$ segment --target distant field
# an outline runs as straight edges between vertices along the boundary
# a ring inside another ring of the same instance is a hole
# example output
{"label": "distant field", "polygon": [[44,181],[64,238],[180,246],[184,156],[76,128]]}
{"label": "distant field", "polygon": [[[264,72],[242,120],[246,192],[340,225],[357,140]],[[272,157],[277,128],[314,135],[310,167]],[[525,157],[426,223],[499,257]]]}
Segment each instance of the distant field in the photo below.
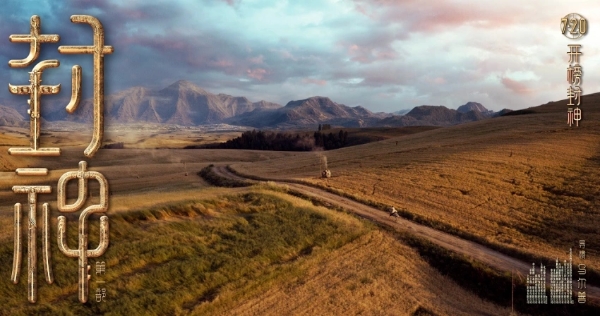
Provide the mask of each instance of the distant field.
{"label": "distant field", "polygon": [[[124,209],[137,204],[148,205],[155,203],[164,203],[194,197],[197,190],[206,188],[207,184],[195,174],[205,166],[213,162],[231,162],[263,160],[290,155],[285,153],[246,151],[237,154],[227,150],[172,150],[166,149],[146,150],[140,149],[100,150],[92,160],[83,156],[84,145],[80,147],[64,147],[62,156],[35,159],[31,158],[25,159],[8,155],[0,155],[0,207],[10,208],[17,202],[23,203],[24,196],[12,193],[11,186],[19,184],[43,184],[52,186],[52,192],[56,192],[56,185],[60,176],[68,171],[77,170],[79,161],[84,160],[88,161],[88,169],[101,172],[108,179],[111,196],[109,211]],[[44,167],[50,170],[49,175],[44,177],[16,177],[14,170],[19,167]],[[48,202],[54,208],[57,194],[42,194],[38,196],[39,203]],[[75,198],[77,190],[76,181],[71,181],[68,187],[68,198]],[[90,192],[97,199],[97,181],[90,181]],[[12,212],[0,212],[0,216],[11,216]],[[7,152],[8,146],[0,146],[0,151]]]}
{"label": "distant field", "polygon": [[133,132],[128,130],[119,132],[109,132],[105,143],[108,144],[118,142],[123,142],[126,148],[145,149],[164,148],[182,148],[189,146],[223,142],[229,139],[239,136],[241,132],[235,131],[225,132],[221,131],[215,132],[204,132],[193,130],[184,130],[160,131],[145,131]]}
{"label": "distant field", "polygon": [[[348,132],[348,137],[354,141],[349,145],[355,145],[369,143],[371,142],[384,140],[396,137],[409,135],[422,132],[433,130],[440,128],[435,126],[409,126],[405,127],[381,128],[341,128],[343,130]],[[340,128],[334,128],[334,129],[321,131],[324,133],[339,133]]]}
{"label": "distant field", "polygon": [[[169,125],[145,124],[120,124],[112,126],[106,126],[103,145],[118,143],[123,143],[125,148],[132,149],[184,148],[188,146],[222,142],[240,135],[242,131],[226,130],[211,130],[211,127],[189,127]],[[64,122],[53,122],[42,128],[41,139],[42,145],[48,147],[58,147],[78,145],[83,144],[91,138],[91,124]],[[0,146],[8,143],[2,139],[15,139],[10,144],[16,142],[21,145],[29,145],[29,128],[6,127],[0,126]]]}

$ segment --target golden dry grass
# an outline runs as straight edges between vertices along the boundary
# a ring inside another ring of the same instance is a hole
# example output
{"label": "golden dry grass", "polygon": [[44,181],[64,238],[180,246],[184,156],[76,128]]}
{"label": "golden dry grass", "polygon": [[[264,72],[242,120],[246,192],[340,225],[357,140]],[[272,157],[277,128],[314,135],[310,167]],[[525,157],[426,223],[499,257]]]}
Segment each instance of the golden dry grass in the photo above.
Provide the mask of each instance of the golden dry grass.
{"label": "golden dry grass", "polygon": [[[600,96],[593,95],[586,98],[585,118],[580,128],[566,126],[564,108],[559,102],[543,106],[540,113],[499,118],[440,129],[363,145],[325,152],[304,153],[297,156],[262,162],[234,164],[233,168],[245,174],[277,179],[299,179],[329,186],[361,198],[394,205],[431,220],[448,224],[464,232],[485,238],[488,242],[514,248],[541,257],[567,259],[569,247],[577,248],[580,238],[590,245],[600,244],[598,232],[599,214],[597,192],[600,187]],[[334,177],[325,182],[319,178],[319,155],[326,155]],[[600,264],[599,251],[593,247],[588,249],[586,263],[593,267]]]}
{"label": "golden dry grass", "polygon": [[241,302],[232,309],[221,313],[225,315],[412,315],[417,311],[434,313],[436,315],[508,315],[510,310],[482,300],[474,294],[463,289],[446,277],[441,275],[419,257],[416,251],[380,231],[372,231],[357,240],[331,253],[320,253],[309,259],[303,265],[303,274],[272,286],[257,295]]}

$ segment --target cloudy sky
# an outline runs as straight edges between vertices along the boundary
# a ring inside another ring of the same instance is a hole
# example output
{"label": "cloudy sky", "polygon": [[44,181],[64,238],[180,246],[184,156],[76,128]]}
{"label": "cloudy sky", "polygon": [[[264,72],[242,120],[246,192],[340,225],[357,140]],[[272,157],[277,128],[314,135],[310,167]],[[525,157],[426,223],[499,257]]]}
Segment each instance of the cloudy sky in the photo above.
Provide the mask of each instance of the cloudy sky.
{"label": "cloudy sky", "polygon": [[[469,101],[476,101],[493,110],[505,108],[518,109],[566,98],[567,44],[582,44],[583,94],[600,92],[600,35],[600,5],[593,1],[490,1],[340,0],[267,1],[263,0],[171,0],[167,1],[73,0],[50,5],[42,1],[7,0],[0,13],[0,79],[0,85],[27,83],[30,68],[10,69],[7,60],[24,58],[29,52],[28,44],[9,43],[9,34],[29,34],[29,20],[33,14],[41,16],[42,33],[61,35],[59,44],[43,44],[40,60],[54,58],[62,62],[59,68],[45,70],[44,84],[63,83],[63,96],[70,92],[70,69],[73,64],[83,65],[85,93],[91,93],[91,55],[59,55],[57,45],[89,45],[93,40],[90,26],[70,23],[71,14],[88,14],[99,18],[105,28],[106,44],[114,46],[115,52],[105,58],[106,94],[113,93],[134,86],[161,88],[181,79],[188,80],[211,92],[245,96],[253,101],[264,100],[285,104],[289,101],[320,95],[350,106],[361,105],[373,111],[390,112],[425,104],[455,108]],[[588,35],[578,40],[567,39],[560,31],[560,18],[575,11],[588,19]],[[10,95],[4,87],[0,92],[0,100],[23,100],[27,97]]]}

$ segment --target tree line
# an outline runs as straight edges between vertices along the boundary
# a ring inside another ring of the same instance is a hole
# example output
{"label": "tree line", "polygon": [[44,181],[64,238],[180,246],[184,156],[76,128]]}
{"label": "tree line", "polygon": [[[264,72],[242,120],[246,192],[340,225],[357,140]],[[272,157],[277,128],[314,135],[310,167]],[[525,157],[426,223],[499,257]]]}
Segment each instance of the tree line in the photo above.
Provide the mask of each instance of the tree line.
{"label": "tree line", "polygon": [[224,143],[203,145],[202,148],[239,149],[268,150],[281,151],[311,151],[317,149],[329,150],[344,147],[348,145],[348,132],[341,130],[337,133],[329,132],[330,133],[316,132],[312,135],[308,134],[276,132],[251,130],[243,132],[241,136],[230,140]]}

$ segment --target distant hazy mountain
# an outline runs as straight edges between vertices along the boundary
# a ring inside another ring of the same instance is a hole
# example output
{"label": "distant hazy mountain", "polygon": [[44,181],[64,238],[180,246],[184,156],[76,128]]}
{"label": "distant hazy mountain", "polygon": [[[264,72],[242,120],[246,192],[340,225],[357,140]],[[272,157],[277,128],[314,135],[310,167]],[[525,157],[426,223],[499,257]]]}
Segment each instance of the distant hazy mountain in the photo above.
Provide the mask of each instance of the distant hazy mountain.
{"label": "distant hazy mountain", "polygon": [[[153,90],[142,87],[134,87],[105,97],[105,109],[106,121],[124,123],[139,122],[162,123],[184,125],[220,124],[226,119],[258,109],[271,109],[280,108],[281,105],[265,101],[253,102],[244,97],[236,97],[224,94],[216,95],[208,92],[188,81],[180,80],[167,87],[160,90]],[[45,106],[46,110],[43,116],[52,121],[63,120],[86,122],[92,121],[93,99],[86,99],[81,102],[77,111],[69,116],[64,109],[65,101],[57,101]]]}
{"label": "distant hazy mountain", "polygon": [[109,116],[117,122],[125,122],[144,121],[158,123],[164,123],[184,125],[195,125],[220,123],[225,119],[260,108],[277,108],[282,106],[276,104],[262,101],[253,103],[244,97],[235,97],[223,94],[215,95],[204,90],[188,81],[179,81],[159,91],[149,91],[143,88],[134,88],[107,98],[107,107]]}
{"label": "distant hazy mountain", "polygon": [[467,102],[467,103],[459,107],[458,107],[457,111],[461,113],[466,113],[470,111],[474,111],[486,114],[486,113],[491,112],[484,107],[484,106],[479,103],[475,102]]}
{"label": "distant hazy mountain", "polygon": [[402,116],[393,116],[382,120],[376,125],[389,127],[394,126],[415,126],[419,125],[426,126],[447,126],[484,119],[490,117],[487,115],[482,113],[477,110],[473,110],[463,113],[453,109],[449,109],[444,106],[438,106],[422,105],[414,108],[409,112]]}
{"label": "distant hazy mountain", "polygon": [[227,121],[228,123],[248,126],[261,127],[287,127],[313,125],[324,123],[349,127],[359,127],[372,125],[388,114],[381,113],[374,113],[360,106],[354,107],[349,107],[345,105],[336,103],[326,97],[315,96],[307,99],[291,101],[283,107],[275,109],[258,109],[235,117]]}
{"label": "distant hazy mountain", "polygon": [[0,105],[0,126],[19,126],[24,124],[25,122],[24,118],[18,111],[11,107]]}
{"label": "distant hazy mountain", "polygon": [[[284,106],[266,101],[252,102],[244,97],[236,97],[224,94],[212,94],[188,81],[180,80],[163,89],[155,90],[142,87],[135,87],[113,94],[105,96],[105,119],[107,123],[129,123],[140,122],[174,124],[191,126],[223,123],[260,128],[297,128],[308,127],[315,128],[317,124],[329,124],[333,126],[354,127],[389,126],[410,126],[421,125],[446,126],[479,120],[499,115],[487,110],[481,103],[469,102],[455,110],[449,109],[443,106],[418,106],[409,111],[403,109],[395,113],[405,114],[401,116],[384,113],[374,113],[361,106],[351,107],[337,103],[326,97],[318,96],[289,102]],[[63,121],[92,122],[93,99],[83,100],[74,114],[67,114],[65,107],[69,100],[45,99],[42,106],[42,119],[50,121]],[[16,104],[6,104],[0,107],[0,125],[26,125],[27,106],[23,102]]]}
{"label": "distant hazy mountain", "polygon": [[404,115],[411,111],[411,109],[402,109],[404,110],[399,110],[391,113],[391,114],[400,116],[403,115]]}

